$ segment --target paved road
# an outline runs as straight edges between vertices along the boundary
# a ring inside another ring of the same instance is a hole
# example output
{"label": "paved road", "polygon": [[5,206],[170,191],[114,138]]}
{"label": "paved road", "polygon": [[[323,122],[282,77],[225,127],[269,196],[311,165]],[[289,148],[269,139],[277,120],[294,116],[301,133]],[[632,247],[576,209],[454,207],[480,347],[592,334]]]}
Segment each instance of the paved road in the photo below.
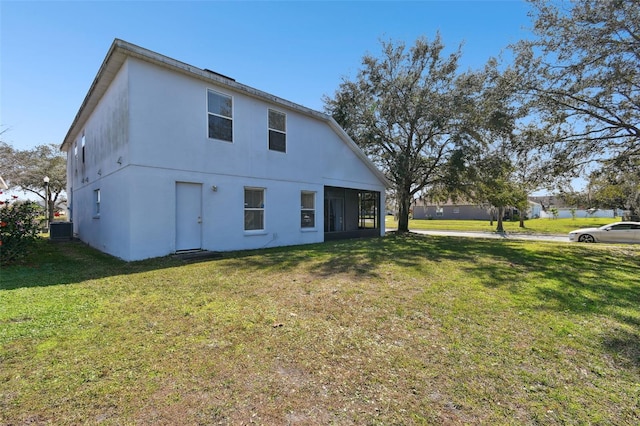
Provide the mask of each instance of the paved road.
{"label": "paved road", "polygon": [[[411,230],[411,232],[427,235],[442,236],[449,236],[475,238],[505,239],[508,240],[521,240],[544,241],[569,242],[568,235],[556,235],[534,234],[505,233],[501,234],[490,232],[479,232],[457,231],[424,230]],[[387,229],[387,231],[395,231],[395,229]]]}

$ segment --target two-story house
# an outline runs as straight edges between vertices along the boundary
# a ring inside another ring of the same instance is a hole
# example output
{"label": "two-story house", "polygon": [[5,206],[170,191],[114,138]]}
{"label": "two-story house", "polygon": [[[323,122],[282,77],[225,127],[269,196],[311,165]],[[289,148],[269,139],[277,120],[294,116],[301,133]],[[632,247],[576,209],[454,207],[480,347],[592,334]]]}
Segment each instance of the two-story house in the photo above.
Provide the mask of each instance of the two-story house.
{"label": "two-story house", "polygon": [[226,251],[321,242],[329,239],[383,235],[386,179],[331,117],[239,83],[228,77],[175,60],[116,38],[107,54],[61,146],[67,154],[69,213],[76,236],[93,247],[126,260],[136,260],[190,250]]}

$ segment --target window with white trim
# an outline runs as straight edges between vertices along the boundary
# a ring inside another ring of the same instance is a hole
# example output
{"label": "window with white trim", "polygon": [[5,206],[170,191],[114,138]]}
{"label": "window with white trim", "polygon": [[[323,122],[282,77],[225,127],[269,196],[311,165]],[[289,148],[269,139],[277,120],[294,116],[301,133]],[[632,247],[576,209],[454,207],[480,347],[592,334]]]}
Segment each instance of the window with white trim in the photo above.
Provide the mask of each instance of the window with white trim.
{"label": "window with white trim", "polygon": [[436,207],[436,216],[438,217],[442,217],[443,215],[443,207]]}
{"label": "window with white trim", "polygon": [[231,142],[233,141],[232,97],[212,90],[208,90],[207,95],[208,138]]}
{"label": "window with white trim", "polygon": [[244,230],[247,231],[264,230],[264,188],[244,188]]}
{"label": "window with white trim", "polygon": [[301,193],[301,228],[315,228],[315,192],[303,191]]}
{"label": "window with white trim", "polygon": [[282,152],[286,152],[286,114],[270,109],[268,111],[268,119],[269,123],[268,127],[269,137],[269,149],[272,150]]}
{"label": "window with white trim", "polygon": [[95,191],[94,189],[94,216],[99,218],[100,214],[100,210],[101,196],[100,189],[96,189]]}

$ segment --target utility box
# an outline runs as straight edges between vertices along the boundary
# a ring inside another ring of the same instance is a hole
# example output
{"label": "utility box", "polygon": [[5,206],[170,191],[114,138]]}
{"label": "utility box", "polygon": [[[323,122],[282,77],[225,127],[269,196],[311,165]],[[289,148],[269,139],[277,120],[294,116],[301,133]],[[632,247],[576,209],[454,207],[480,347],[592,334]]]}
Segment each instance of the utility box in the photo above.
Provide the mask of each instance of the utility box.
{"label": "utility box", "polygon": [[55,241],[68,241],[73,239],[73,222],[50,222],[50,240]]}

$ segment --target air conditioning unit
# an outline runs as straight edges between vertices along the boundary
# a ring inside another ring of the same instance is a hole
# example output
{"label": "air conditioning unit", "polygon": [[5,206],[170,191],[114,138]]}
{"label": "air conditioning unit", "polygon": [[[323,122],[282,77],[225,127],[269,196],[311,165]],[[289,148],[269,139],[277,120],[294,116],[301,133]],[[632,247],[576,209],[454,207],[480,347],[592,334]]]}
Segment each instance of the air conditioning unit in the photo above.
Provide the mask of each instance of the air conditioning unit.
{"label": "air conditioning unit", "polygon": [[50,222],[50,240],[55,241],[67,241],[73,239],[73,222]]}

